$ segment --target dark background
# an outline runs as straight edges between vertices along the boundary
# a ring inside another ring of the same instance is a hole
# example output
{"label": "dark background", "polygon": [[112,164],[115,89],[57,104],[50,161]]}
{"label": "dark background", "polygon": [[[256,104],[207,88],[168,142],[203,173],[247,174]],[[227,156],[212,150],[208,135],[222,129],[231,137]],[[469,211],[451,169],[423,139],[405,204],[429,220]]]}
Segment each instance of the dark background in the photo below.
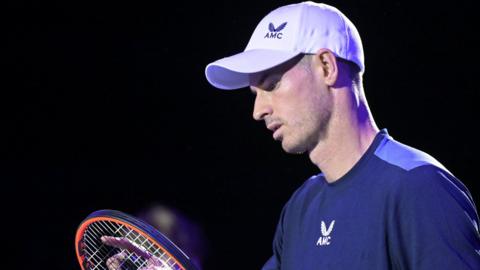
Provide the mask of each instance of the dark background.
{"label": "dark background", "polygon": [[[134,213],[153,202],[164,203],[183,212],[202,226],[209,240],[209,255],[205,269],[259,269],[270,255],[271,241],[281,208],[295,189],[307,178],[318,171],[305,156],[285,155],[264,125],[251,119],[253,96],[247,91],[224,92],[216,90],[208,84],[204,76],[204,68],[211,61],[243,50],[256,24],[272,9],[290,1],[249,1],[188,3],[184,2],[96,2],[74,1],[43,2],[10,1],[7,11],[6,48],[3,53],[7,69],[1,93],[2,122],[1,139],[4,222],[8,227],[6,235],[13,252],[13,258],[22,259],[15,268],[34,269],[78,269],[74,248],[74,234],[79,223],[92,211],[109,208]],[[465,2],[434,3],[355,1],[327,1],[344,12],[356,25],[363,39],[366,61],[364,84],[370,105],[379,127],[386,128],[395,139],[430,153],[465,183],[478,204],[480,197],[475,170],[477,164],[478,86],[478,30],[473,22],[478,15],[474,8]]]}

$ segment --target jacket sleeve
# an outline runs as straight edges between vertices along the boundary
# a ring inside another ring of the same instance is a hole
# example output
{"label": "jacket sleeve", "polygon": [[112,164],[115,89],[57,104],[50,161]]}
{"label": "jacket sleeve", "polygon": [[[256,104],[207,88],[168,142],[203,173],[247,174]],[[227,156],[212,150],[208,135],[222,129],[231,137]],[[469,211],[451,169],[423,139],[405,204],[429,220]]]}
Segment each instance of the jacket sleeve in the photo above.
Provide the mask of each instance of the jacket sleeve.
{"label": "jacket sleeve", "polygon": [[394,269],[410,269],[415,270],[440,269],[480,269],[480,249],[479,218],[472,198],[468,190],[460,181],[450,174],[433,166],[423,166],[414,169],[408,173],[408,179],[402,179],[393,196],[393,202],[387,226],[390,258]]}

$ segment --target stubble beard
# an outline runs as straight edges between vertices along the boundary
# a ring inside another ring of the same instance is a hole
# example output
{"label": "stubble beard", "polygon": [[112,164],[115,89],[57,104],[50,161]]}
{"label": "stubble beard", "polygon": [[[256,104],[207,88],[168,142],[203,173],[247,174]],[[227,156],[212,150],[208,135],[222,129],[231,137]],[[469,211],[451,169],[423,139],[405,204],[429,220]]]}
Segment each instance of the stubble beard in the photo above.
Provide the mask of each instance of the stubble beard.
{"label": "stubble beard", "polygon": [[[292,127],[296,134],[289,134],[292,136],[290,138],[286,137],[282,140],[282,147],[285,152],[293,154],[301,154],[312,151],[318,144],[326,139],[328,135],[328,131],[331,120],[332,112],[330,108],[327,108],[320,113],[320,117],[317,118],[310,116],[307,117]],[[318,125],[313,123],[318,122]]]}

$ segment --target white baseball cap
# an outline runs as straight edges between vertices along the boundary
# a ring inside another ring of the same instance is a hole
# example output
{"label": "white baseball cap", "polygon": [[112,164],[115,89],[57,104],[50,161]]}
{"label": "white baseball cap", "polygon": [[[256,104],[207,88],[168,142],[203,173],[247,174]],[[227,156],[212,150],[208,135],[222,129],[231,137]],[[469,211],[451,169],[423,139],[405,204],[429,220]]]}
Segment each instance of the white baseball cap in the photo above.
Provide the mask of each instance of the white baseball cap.
{"label": "white baseball cap", "polygon": [[332,51],[336,56],[357,64],[362,73],[365,69],[363,48],[359,33],[353,23],[342,13],[334,7],[324,4],[309,1],[280,7],[271,12],[260,21],[252,35],[248,44],[244,51],[229,57],[223,58],[207,65],[205,72],[208,81],[215,87],[227,90],[242,88],[249,86],[249,75],[255,73],[267,70],[285,62],[301,54],[315,54],[320,48],[326,48]]}

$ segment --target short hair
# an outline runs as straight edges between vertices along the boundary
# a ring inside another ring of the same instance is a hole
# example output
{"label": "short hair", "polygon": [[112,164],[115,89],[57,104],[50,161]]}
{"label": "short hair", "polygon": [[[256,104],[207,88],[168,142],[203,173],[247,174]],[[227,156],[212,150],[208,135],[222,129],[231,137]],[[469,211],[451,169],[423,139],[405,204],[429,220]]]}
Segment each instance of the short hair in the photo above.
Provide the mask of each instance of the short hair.
{"label": "short hair", "polygon": [[362,79],[362,73],[360,67],[355,63],[351,61],[338,57],[336,57],[337,61],[344,63],[347,67],[348,66],[349,77],[356,86],[361,87]]}
{"label": "short hair", "polygon": [[[362,74],[361,70],[359,66],[353,62],[339,57],[336,57],[337,62],[340,62],[346,65],[348,68],[349,77],[352,81],[357,87],[361,87],[362,79]],[[302,58],[301,58],[299,62],[302,66],[307,67],[309,67],[311,59],[314,54],[304,54]]]}

